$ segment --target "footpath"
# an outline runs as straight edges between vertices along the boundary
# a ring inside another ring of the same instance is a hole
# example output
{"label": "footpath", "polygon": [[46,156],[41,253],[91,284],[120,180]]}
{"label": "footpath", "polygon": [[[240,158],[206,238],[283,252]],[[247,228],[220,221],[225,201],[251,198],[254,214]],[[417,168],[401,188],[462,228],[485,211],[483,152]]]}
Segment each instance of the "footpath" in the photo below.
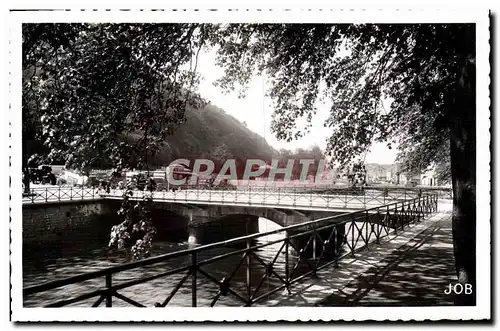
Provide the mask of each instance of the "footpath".
{"label": "footpath", "polygon": [[447,207],[444,211],[441,207],[439,212],[430,218],[406,228],[404,232],[392,234],[385,239],[352,257],[348,256],[341,260],[338,268],[331,267],[318,271],[318,277],[308,279],[291,287],[292,293],[262,303],[266,306],[408,306],[434,306],[453,305],[453,295],[444,293],[450,283],[456,283],[457,278],[455,274],[451,224],[451,212]]}

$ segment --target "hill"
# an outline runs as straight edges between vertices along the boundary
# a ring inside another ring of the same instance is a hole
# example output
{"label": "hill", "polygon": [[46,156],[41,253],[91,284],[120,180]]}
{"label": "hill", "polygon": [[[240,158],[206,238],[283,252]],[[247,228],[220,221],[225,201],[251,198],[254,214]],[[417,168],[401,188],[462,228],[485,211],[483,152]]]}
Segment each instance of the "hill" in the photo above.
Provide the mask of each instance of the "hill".
{"label": "hill", "polygon": [[205,107],[200,109],[188,109],[185,114],[186,122],[182,124],[178,127],[173,135],[166,138],[165,144],[158,155],[151,160],[151,166],[164,166],[176,159],[181,158],[191,159],[205,157],[211,159],[215,158],[224,159],[231,157],[240,160],[245,160],[251,158],[269,159],[279,154],[261,136],[247,128],[244,124],[218,107],[209,104]]}
{"label": "hill", "polygon": [[[255,158],[268,160],[279,153],[268,145],[264,138],[247,128],[243,123],[216,106],[210,104],[200,109],[188,108],[185,113],[186,122],[178,126],[173,135],[167,136],[158,153],[154,156],[147,157],[150,167],[163,167],[180,158],[188,159],[205,158],[222,161],[228,158],[234,158],[238,160],[238,173],[241,172],[239,168],[245,164],[246,159]],[[23,138],[23,156],[26,161],[34,153],[44,156],[48,154],[49,149],[45,147],[36,139],[27,139]],[[97,159],[97,164],[90,165],[94,168],[103,169],[111,167],[108,159],[102,157]],[[138,134],[128,134],[125,139],[132,144],[138,141],[142,135]],[[65,164],[63,159],[52,162],[56,164]],[[130,154],[129,161],[133,162],[134,155]]]}

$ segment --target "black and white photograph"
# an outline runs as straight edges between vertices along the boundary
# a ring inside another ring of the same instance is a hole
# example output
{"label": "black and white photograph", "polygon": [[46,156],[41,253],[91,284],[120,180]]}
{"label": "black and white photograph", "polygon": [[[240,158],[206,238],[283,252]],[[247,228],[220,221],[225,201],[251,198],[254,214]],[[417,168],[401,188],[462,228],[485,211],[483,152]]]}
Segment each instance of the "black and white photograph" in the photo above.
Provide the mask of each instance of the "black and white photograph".
{"label": "black and white photograph", "polygon": [[162,10],[11,10],[9,14],[9,104],[11,317],[13,321],[280,321],[488,320],[492,318],[490,160],[490,13],[487,9],[453,10],[219,9],[181,10],[171,8]]}

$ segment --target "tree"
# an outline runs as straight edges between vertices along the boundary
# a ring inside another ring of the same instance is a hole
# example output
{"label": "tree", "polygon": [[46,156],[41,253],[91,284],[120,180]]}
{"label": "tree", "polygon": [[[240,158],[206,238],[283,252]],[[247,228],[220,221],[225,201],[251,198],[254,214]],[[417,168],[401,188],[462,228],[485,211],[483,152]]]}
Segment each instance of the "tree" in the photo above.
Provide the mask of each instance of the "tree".
{"label": "tree", "polygon": [[[324,126],[331,128],[331,136],[328,141],[327,152],[346,169],[358,161],[359,156],[367,152],[374,141],[386,141],[389,147],[400,140],[404,155],[409,155],[435,148],[440,139],[449,146],[453,193],[453,237],[456,269],[459,283],[476,285],[475,257],[475,230],[476,226],[475,183],[475,24],[416,24],[402,25],[380,24],[317,24],[229,24],[211,36],[211,44],[218,47],[217,63],[225,69],[225,75],[218,82],[223,89],[233,89],[241,85],[243,93],[253,74],[265,74],[270,84],[268,95],[272,98],[275,110],[271,128],[278,138],[289,141],[300,137],[310,128],[315,109],[315,102],[322,96],[332,101],[331,113]],[[475,304],[475,295],[462,295],[457,298],[457,304]],[[299,119],[307,120],[304,128],[295,128]],[[425,163],[431,162],[432,154],[422,154]],[[384,105],[384,100],[392,101],[388,110]]]}
{"label": "tree", "polygon": [[441,183],[450,181],[451,177],[450,152],[449,138],[444,135],[431,135],[423,138],[415,144],[412,144],[410,138],[403,142],[404,145],[401,146],[402,152],[398,155],[398,159],[401,163],[401,172],[410,175],[418,175],[427,169],[433,168],[435,173],[436,179]]}
{"label": "tree", "polygon": [[[25,170],[31,151],[27,146],[30,139],[35,140],[46,149],[40,158],[45,162],[51,162],[58,159],[64,161],[67,167],[82,170],[104,163],[115,168],[118,174],[125,168],[146,168],[150,157],[157,153],[166,136],[172,134],[178,125],[184,122],[184,112],[187,106],[198,107],[203,101],[193,92],[197,82],[196,61],[207,31],[204,26],[193,24],[24,24],[23,29],[23,139],[24,150],[23,167]],[[133,251],[136,256],[147,254],[154,231],[147,214],[149,200],[132,202],[128,198],[132,190],[127,190],[120,212],[126,218],[121,225],[114,228],[110,244],[121,246],[124,238],[132,238]],[[144,240],[134,238],[134,233],[140,233]],[[126,139],[131,135],[138,139]]]}
{"label": "tree", "polygon": [[[27,97],[23,108],[27,113],[35,108],[37,116],[40,120],[42,132],[38,135],[44,146],[50,149],[47,160],[63,156],[69,167],[84,168],[105,158],[112,159],[115,163],[126,162],[123,156],[140,151],[137,155],[144,157],[143,149],[153,153],[158,150],[160,141],[172,133],[177,125],[183,122],[185,109],[188,103],[199,101],[191,91],[197,80],[193,66],[187,69],[183,68],[192,61],[193,53],[198,51],[200,46],[193,40],[196,33],[200,39],[203,33],[197,25],[184,24],[131,25],[101,24],[28,24],[23,27],[25,37],[24,70],[33,72],[32,76],[24,81],[25,85],[23,91]],[[139,136],[134,145],[124,142],[122,137],[127,134],[135,134]],[[145,159],[136,161],[143,164]]]}
{"label": "tree", "polygon": [[[258,25],[235,24],[218,26],[189,24],[23,24],[23,76],[30,77],[23,80],[23,113],[41,124],[32,132],[48,151],[44,157],[50,161],[61,157],[69,166],[84,169],[103,159],[121,169],[132,161],[139,166],[147,165],[147,158],[158,150],[165,136],[171,134],[183,120],[186,106],[198,100],[192,92],[197,81],[195,70],[197,54],[205,42],[218,49],[217,63],[225,69],[225,76],[218,82],[223,89],[234,89],[237,82],[246,87],[253,74],[265,72],[270,82],[269,96],[273,99],[275,109],[271,128],[279,139],[290,141],[302,137],[310,128],[319,95],[332,101],[331,113],[325,124],[332,133],[327,145],[327,153],[345,169],[359,168],[359,156],[367,152],[373,141],[386,141],[389,146],[398,141],[407,146],[403,153],[415,154],[410,147],[421,146],[426,151],[438,137],[449,143],[451,171],[454,195],[453,232],[456,268],[459,282],[475,285],[475,27],[471,24],[357,25],[264,24]],[[121,138],[128,133],[138,134],[140,138],[130,145]],[[475,304],[475,295],[459,296],[460,304]],[[126,232],[138,222],[133,216],[124,226]],[[296,122],[306,119],[306,126],[296,129]],[[389,109],[384,108],[383,100],[392,100]]]}
{"label": "tree", "polygon": [[216,164],[216,169],[220,169],[225,161],[233,157],[233,155],[230,149],[227,145],[226,143],[222,142],[214,149],[210,156]]}

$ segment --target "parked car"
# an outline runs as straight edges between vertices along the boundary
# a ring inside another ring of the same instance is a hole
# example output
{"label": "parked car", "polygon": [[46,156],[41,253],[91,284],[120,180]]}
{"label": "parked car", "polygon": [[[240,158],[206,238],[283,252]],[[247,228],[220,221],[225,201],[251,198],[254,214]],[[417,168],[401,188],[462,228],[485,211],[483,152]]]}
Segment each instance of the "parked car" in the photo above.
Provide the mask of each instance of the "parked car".
{"label": "parked car", "polygon": [[56,181],[57,181],[56,177],[52,172],[52,168],[49,166],[45,165],[41,165],[36,168],[29,168],[28,170],[31,183],[32,182],[35,184],[47,184],[56,185]]}

